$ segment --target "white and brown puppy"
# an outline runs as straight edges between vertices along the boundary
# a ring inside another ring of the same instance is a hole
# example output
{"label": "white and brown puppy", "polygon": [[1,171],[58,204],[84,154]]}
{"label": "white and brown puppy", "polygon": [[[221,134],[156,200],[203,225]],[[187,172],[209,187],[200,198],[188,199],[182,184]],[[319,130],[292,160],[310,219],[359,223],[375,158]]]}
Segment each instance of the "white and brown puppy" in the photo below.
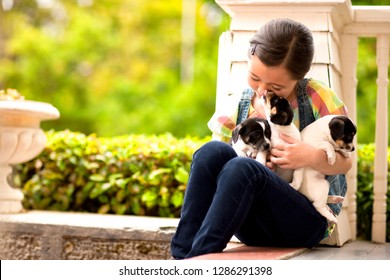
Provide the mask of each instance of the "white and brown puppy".
{"label": "white and brown puppy", "polygon": [[267,120],[260,118],[249,118],[236,126],[232,133],[231,144],[238,156],[249,157],[256,159],[259,163],[265,164],[267,155],[271,147],[271,141],[270,143],[271,134],[271,130]]}
{"label": "white and brown puppy", "polygon": [[[295,139],[301,139],[300,131],[293,122],[294,112],[292,107],[288,100],[282,97],[277,96],[275,93],[269,91],[262,99],[263,106],[272,131],[271,146],[273,147],[280,143],[285,143],[280,137],[281,132],[282,133],[291,137]],[[283,179],[287,182],[291,183],[293,179],[294,170],[287,169],[283,169],[277,166],[275,172]],[[301,171],[301,176],[295,175],[296,184],[300,184],[303,176]]]}
{"label": "white and brown puppy", "polygon": [[[356,126],[348,117],[341,115],[327,115],[317,120],[303,129],[301,133],[302,141],[310,144],[314,147],[324,150],[327,155],[328,162],[331,166],[335,163],[336,157],[336,151],[341,152],[345,157],[349,157],[351,152],[355,150],[353,142],[354,137],[357,131]],[[318,212],[328,219],[332,223],[337,223],[336,217],[332,214],[327,205],[327,202],[332,203],[338,202],[336,197],[328,197],[329,187],[329,182],[325,179],[325,175],[314,169],[307,167],[303,168],[303,169],[303,180],[301,185],[293,185],[294,181],[291,185],[305,196],[311,201]]]}

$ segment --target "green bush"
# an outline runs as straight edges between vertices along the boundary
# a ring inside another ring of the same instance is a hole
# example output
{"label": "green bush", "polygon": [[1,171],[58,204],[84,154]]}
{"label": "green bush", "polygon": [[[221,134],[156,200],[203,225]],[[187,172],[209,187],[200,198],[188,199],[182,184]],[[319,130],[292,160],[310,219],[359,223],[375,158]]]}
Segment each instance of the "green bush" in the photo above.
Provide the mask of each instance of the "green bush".
{"label": "green bush", "polygon": [[[48,140],[47,147],[37,158],[27,163],[15,166],[14,183],[19,187],[24,186],[23,190],[25,197],[23,202],[25,209],[33,209],[141,215],[169,217],[179,217],[180,211],[188,178],[192,153],[210,138],[193,138],[189,137],[178,139],[169,134],[157,136],[133,135],[109,138],[104,138],[67,131],[57,132],[51,131],[46,133]],[[357,209],[358,237],[364,239],[371,239],[371,232],[373,197],[373,165],[375,148],[374,144],[365,144],[358,147]],[[390,191],[387,197],[387,241],[390,241]],[[390,175],[388,181],[388,189],[390,190]]]}
{"label": "green bush", "polygon": [[69,131],[57,132],[49,131],[47,135],[48,140],[46,148],[37,158],[27,163],[15,166],[14,185],[23,186],[24,199],[23,204],[26,209],[39,209],[63,211],[73,211],[173,217],[179,217],[193,152],[207,139],[191,138],[177,139],[169,134],[155,136],[133,135],[109,138],[100,138],[95,135],[86,135]]}
{"label": "green bush", "polygon": [[[358,167],[357,200],[357,233],[358,237],[363,239],[370,240],[371,238],[373,203],[373,178],[374,168],[375,144],[365,144],[363,145],[359,145],[358,150]],[[387,234],[386,239],[388,243],[390,240],[390,174],[388,171],[387,178],[388,185],[387,186],[387,219],[386,224]],[[390,167],[390,150],[388,150],[388,170]]]}

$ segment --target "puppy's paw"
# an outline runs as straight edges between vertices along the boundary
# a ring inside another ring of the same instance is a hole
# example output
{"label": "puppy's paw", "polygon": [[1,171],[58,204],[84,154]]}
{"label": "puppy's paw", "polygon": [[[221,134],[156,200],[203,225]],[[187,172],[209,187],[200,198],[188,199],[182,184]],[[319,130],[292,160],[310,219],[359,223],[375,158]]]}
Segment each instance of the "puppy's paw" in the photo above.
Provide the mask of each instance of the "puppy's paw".
{"label": "puppy's paw", "polygon": [[253,152],[248,150],[246,153],[246,157],[255,158],[256,156],[257,155]]}
{"label": "puppy's paw", "polygon": [[300,186],[301,185],[295,184],[297,183],[293,181],[293,182],[290,183],[290,186],[296,190],[299,190]]}
{"label": "puppy's paw", "polygon": [[291,181],[290,186],[294,188],[295,190],[299,190],[301,186],[303,180],[304,170],[303,168],[299,168],[301,169],[297,169],[294,171],[292,183]]}
{"label": "puppy's paw", "polygon": [[336,225],[338,223],[337,220],[337,219],[333,213],[327,205],[326,205],[319,209],[318,209],[320,214],[324,216],[328,221],[328,223],[332,225]]}
{"label": "puppy's paw", "polygon": [[321,149],[326,152],[327,159],[329,164],[332,165],[335,163],[336,159],[336,153],[334,149],[334,148],[331,143],[325,141],[318,144],[318,148]]}
{"label": "puppy's paw", "polygon": [[236,149],[235,150],[235,151],[239,157],[247,157],[246,153],[240,150]]}
{"label": "puppy's paw", "polygon": [[256,161],[264,165],[266,164],[266,159],[267,153],[265,152],[258,152],[255,159],[256,159]]}
{"label": "puppy's paw", "polygon": [[327,156],[328,162],[331,166],[332,165],[335,163],[336,159],[336,153],[332,152],[334,153],[328,153]]}
{"label": "puppy's paw", "polygon": [[336,218],[333,214],[328,211],[321,213],[328,221],[331,225],[336,225],[338,223]]}
{"label": "puppy's paw", "polygon": [[344,157],[347,158],[351,157],[351,152],[343,150],[339,150]]}
{"label": "puppy's paw", "polygon": [[334,218],[333,214],[331,219],[328,219],[328,221],[331,226],[339,224],[338,223],[338,222],[336,218],[335,216]]}

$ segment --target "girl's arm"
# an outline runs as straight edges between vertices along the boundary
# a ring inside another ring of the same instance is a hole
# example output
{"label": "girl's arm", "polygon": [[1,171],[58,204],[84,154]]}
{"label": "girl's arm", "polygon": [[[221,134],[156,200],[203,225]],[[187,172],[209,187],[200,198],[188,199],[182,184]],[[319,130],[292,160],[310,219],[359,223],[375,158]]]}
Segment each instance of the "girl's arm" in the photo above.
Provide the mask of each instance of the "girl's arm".
{"label": "girl's arm", "polygon": [[351,158],[347,158],[339,153],[336,153],[336,161],[332,166],[328,163],[325,151],[315,148],[311,145],[282,134],[281,137],[287,144],[279,144],[271,150],[271,155],[270,159],[271,163],[278,165],[282,168],[291,169],[297,169],[308,166],[326,175],[330,175],[343,174],[347,173],[352,166],[352,162]]}

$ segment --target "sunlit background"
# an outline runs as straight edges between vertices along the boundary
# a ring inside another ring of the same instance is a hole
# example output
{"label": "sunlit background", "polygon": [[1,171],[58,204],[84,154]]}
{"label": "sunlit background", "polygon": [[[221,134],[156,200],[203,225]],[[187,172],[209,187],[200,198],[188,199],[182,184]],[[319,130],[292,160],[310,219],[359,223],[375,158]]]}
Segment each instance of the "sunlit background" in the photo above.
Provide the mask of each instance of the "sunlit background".
{"label": "sunlit background", "polygon": [[[213,0],[171,0],[167,1],[153,0],[18,0],[0,0],[2,7],[0,18],[0,88],[15,88],[27,98],[51,103],[61,111],[61,119],[43,123],[45,129],[80,131],[87,134],[95,133],[102,137],[127,134],[157,134],[169,132],[178,137],[189,135],[205,136],[210,134],[206,124],[214,110],[215,102],[218,47],[218,40],[221,33],[229,29],[230,19]],[[360,143],[374,142],[376,87],[375,41],[361,39],[358,73],[358,138]],[[351,1],[355,4],[386,4],[386,0]]]}

